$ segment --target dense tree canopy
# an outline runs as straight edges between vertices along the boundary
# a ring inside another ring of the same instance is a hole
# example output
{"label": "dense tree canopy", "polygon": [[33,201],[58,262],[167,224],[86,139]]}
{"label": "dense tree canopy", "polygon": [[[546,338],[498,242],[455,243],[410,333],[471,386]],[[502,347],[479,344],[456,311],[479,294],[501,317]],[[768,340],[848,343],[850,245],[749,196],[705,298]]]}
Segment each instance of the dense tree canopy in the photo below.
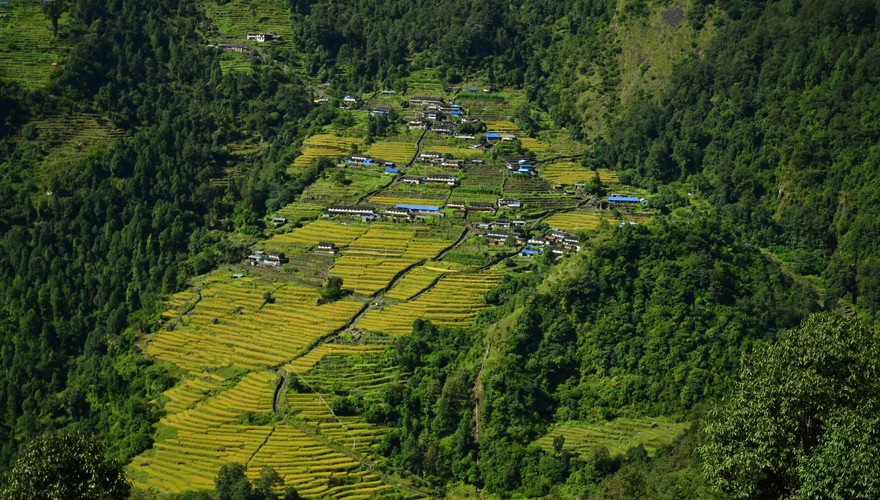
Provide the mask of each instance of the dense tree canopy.
{"label": "dense tree canopy", "polygon": [[876,498],[880,493],[880,446],[878,411],[880,407],[880,339],[876,331],[854,320],[824,314],[813,316],[775,343],[762,346],[744,359],[736,390],[710,413],[706,428],[707,442],[702,449],[708,475],[721,488],[736,498]]}

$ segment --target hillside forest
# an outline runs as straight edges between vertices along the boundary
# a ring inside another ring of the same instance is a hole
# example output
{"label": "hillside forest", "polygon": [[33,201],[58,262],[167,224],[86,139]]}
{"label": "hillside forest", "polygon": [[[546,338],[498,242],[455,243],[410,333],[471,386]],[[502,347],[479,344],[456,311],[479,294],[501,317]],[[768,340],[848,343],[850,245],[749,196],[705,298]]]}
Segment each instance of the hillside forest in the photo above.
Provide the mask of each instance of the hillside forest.
{"label": "hillside forest", "polygon": [[0,3],[0,487],[7,498],[417,498],[877,498],[880,494],[878,421],[880,336],[880,7],[874,0],[436,0],[432,1],[226,0],[20,0]]}

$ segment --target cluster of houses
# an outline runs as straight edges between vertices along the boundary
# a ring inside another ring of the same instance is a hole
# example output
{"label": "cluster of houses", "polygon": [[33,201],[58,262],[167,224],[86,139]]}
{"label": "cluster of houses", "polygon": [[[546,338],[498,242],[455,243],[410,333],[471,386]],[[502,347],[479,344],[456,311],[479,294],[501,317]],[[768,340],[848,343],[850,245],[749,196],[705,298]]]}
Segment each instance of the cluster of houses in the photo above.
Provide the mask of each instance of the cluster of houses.
{"label": "cluster of houses", "polygon": [[266,252],[258,250],[247,256],[247,263],[252,266],[278,267],[289,262],[289,261],[285,254],[280,252]]}
{"label": "cluster of houses", "polygon": [[[525,245],[519,252],[519,256],[532,257],[548,251],[557,257],[569,252],[578,252],[581,248],[579,240],[575,236],[555,228],[540,236],[529,237],[503,230],[514,225],[524,225],[525,221],[511,221],[504,219],[498,219],[495,223],[487,224],[490,228],[477,234],[487,239],[490,244],[497,245]],[[484,227],[483,223],[479,227]]]}
{"label": "cluster of houses", "polygon": [[533,176],[537,175],[534,165],[529,163],[527,159],[520,159],[515,162],[508,162],[506,165],[507,170],[513,174],[522,175],[528,175]]}
{"label": "cluster of houses", "polygon": [[450,186],[455,186],[459,180],[455,175],[437,174],[430,174],[422,177],[416,176],[405,176],[401,178],[401,183],[418,185],[425,184],[444,184]]}
{"label": "cluster of houses", "polygon": [[647,200],[644,198],[640,198],[633,195],[617,194],[610,194],[607,198],[607,203],[614,205],[632,205],[639,204],[643,205],[647,204]]}
{"label": "cluster of houses", "polygon": [[277,40],[281,40],[281,36],[269,33],[250,32],[246,35],[246,39],[251,41],[264,42]]}
{"label": "cluster of houses", "polygon": [[394,162],[377,160],[369,156],[361,155],[352,155],[351,157],[345,158],[341,161],[345,165],[352,165],[372,167],[378,165],[382,168],[385,174],[398,174],[399,170]]}
{"label": "cluster of houses", "polygon": [[[426,151],[421,153],[416,157],[416,161],[422,163],[428,163],[449,169],[461,169],[466,165],[467,161],[463,159],[459,159],[445,158],[442,154],[437,152]],[[484,160],[480,159],[471,159],[470,164],[482,164]]]}
{"label": "cluster of houses", "polygon": [[356,206],[330,206],[323,214],[323,218],[344,217],[355,217],[360,219],[365,222],[373,221],[380,218],[392,220],[405,220],[412,221],[434,217],[444,217],[445,215],[441,210],[441,206],[425,205],[403,204],[397,204],[396,206],[387,208],[383,210],[378,209],[371,206],[362,205]]}

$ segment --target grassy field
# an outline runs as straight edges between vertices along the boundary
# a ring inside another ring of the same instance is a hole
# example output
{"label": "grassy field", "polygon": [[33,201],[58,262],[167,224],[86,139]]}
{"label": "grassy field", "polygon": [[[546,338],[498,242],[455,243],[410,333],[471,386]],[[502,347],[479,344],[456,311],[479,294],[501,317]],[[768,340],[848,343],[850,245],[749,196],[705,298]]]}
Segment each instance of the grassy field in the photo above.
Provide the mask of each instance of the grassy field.
{"label": "grassy field", "polygon": [[[53,36],[51,23],[44,14],[42,8],[43,2],[26,0],[11,0],[8,5],[0,6],[0,62],[0,79],[14,82],[26,88],[37,89],[47,85],[53,72],[63,63],[68,49],[59,43]],[[64,31],[68,23],[69,15],[65,13],[59,20],[59,31]]]}
{"label": "grassy field", "polygon": [[654,455],[658,448],[669,444],[686,430],[690,424],[672,422],[662,419],[636,419],[618,418],[609,422],[590,424],[577,422],[567,423],[556,426],[546,435],[537,440],[536,444],[548,451],[552,451],[553,439],[557,436],[564,436],[564,449],[581,454],[600,447],[606,447],[612,455],[622,454],[632,447],[642,444],[650,455]]}

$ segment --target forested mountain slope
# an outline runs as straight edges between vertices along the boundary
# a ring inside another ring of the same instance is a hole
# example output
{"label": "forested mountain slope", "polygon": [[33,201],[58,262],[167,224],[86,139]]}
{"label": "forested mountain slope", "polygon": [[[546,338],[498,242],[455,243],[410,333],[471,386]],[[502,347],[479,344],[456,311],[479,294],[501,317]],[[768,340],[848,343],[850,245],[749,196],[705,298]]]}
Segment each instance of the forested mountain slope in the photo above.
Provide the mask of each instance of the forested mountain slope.
{"label": "forested mountain slope", "polygon": [[[4,38],[0,50],[0,470],[8,470],[22,445],[50,429],[72,428],[97,436],[114,459],[139,461],[141,484],[160,484],[170,473],[150,462],[157,450],[183,454],[179,432],[192,414],[211,415],[231,386],[236,398],[266,407],[232,415],[223,425],[265,433],[245,455],[269,464],[293,436],[332,451],[326,476],[292,469],[279,481],[309,486],[308,495],[425,494],[631,498],[830,495],[844,491],[877,492],[874,423],[876,381],[855,375],[875,372],[876,319],[880,309],[880,124],[880,17],[874,0],[757,0],[361,1],[292,0],[288,2],[57,0],[0,7],[0,33]],[[321,214],[332,205],[371,204],[376,207],[449,205],[441,222],[324,222]],[[439,140],[413,124],[424,116],[410,101],[425,92],[466,103],[479,119]],[[310,323],[314,330],[270,351],[282,361],[246,360],[243,345],[286,323]],[[429,148],[444,152],[460,171],[446,192],[421,185],[435,170],[414,160]],[[526,242],[568,219],[581,252],[533,252]],[[247,277],[241,261],[258,248],[296,254],[296,265]],[[221,348],[211,345],[245,318],[256,326],[253,339]],[[367,154],[395,156],[391,171],[357,170],[348,163]],[[645,198],[636,210],[608,205],[609,186]],[[473,216],[453,210],[458,195],[468,204],[497,204],[499,214]],[[526,223],[488,245],[478,226]],[[264,28],[283,35],[276,45],[241,39]],[[509,145],[475,137],[489,130],[519,134]],[[213,442],[201,450],[211,468],[228,454]],[[515,195],[531,207],[502,211],[500,199]],[[178,337],[215,351],[175,352]],[[539,173],[511,174],[515,162],[538,164]],[[772,436],[751,448],[744,428]],[[348,447],[349,423],[369,436]],[[213,468],[198,471],[199,489],[210,488]],[[396,181],[412,167],[418,187]],[[832,310],[867,322],[810,314]],[[187,394],[194,379],[210,388]],[[185,491],[171,480],[161,492]],[[339,317],[317,318],[338,306]],[[330,255],[317,255],[331,238]],[[267,498],[282,491],[271,482]]]}

